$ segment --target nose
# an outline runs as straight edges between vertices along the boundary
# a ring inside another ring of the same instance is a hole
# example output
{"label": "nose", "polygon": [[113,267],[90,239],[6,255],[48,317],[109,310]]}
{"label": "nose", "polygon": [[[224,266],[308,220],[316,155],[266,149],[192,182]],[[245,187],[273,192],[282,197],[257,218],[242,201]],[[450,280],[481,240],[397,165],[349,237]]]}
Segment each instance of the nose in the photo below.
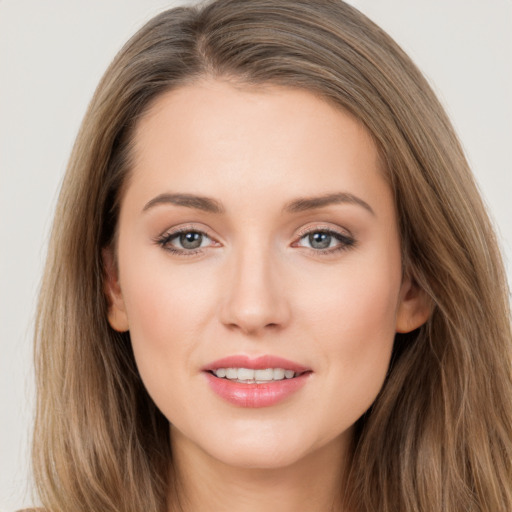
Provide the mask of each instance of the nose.
{"label": "nose", "polygon": [[229,263],[230,267],[225,276],[220,310],[220,320],[228,328],[238,330],[246,335],[259,336],[271,330],[276,331],[280,330],[286,326],[290,319],[290,307],[287,298],[285,284],[279,266],[272,258],[269,252],[260,248],[259,250],[246,250]]}

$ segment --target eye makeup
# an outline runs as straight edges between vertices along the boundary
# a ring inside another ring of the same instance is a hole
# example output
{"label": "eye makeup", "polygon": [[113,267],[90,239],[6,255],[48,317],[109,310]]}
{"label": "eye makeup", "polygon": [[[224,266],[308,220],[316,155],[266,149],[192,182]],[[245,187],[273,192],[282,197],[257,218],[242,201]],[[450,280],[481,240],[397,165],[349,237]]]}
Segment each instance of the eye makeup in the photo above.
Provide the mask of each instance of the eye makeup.
{"label": "eye makeup", "polygon": [[[190,226],[184,226],[178,228],[169,230],[154,239],[154,242],[163,249],[177,256],[192,256],[203,252],[209,248],[222,246],[204,230]],[[297,237],[290,247],[303,248],[317,255],[331,255],[351,248],[355,246],[356,240],[350,235],[326,226],[312,226],[299,232]]]}

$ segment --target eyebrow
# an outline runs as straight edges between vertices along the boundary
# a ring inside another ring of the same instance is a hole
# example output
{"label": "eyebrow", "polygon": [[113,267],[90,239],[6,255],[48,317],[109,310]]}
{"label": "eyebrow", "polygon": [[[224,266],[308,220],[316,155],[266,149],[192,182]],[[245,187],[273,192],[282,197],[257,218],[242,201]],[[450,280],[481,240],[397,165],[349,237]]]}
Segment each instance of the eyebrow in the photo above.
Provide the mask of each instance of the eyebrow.
{"label": "eyebrow", "polygon": [[[360,198],[350,193],[341,192],[319,196],[300,198],[292,201],[286,204],[283,211],[289,213],[296,213],[321,208],[335,204],[353,204],[361,206],[373,215],[376,214],[369,204]],[[158,205],[167,204],[171,204],[204,211],[211,213],[218,214],[226,212],[221,203],[212,198],[190,194],[178,193],[163,193],[150,200],[143,208],[143,212],[148,210]]]}
{"label": "eyebrow", "polygon": [[284,207],[284,211],[290,213],[296,213],[310,210],[317,209],[336,204],[354,204],[362,207],[375,216],[376,214],[369,204],[360,198],[350,193],[340,192],[341,193],[328,194],[320,196],[300,198],[289,203]]}
{"label": "eyebrow", "polygon": [[202,196],[192,195],[194,194],[172,193],[163,193],[150,200],[143,208],[143,212],[148,210],[158,205],[167,204],[171,204],[204,211],[211,213],[219,214],[224,213],[224,209],[220,203],[214,199]]}

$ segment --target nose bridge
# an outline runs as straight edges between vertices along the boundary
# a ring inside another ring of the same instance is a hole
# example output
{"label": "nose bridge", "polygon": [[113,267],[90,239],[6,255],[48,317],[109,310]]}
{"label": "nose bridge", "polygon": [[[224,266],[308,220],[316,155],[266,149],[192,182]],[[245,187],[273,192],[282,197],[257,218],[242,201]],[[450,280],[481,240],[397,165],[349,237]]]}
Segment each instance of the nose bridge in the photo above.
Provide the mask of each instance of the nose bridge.
{"label": "nose bridge", "polygon": [[289,306],[285,293],[278,259],[270,244],[261,243],[261,238],[259,243],[248,242],[234,249],[230,259],[225,283],[226,287],[222,306],[221,319],[225,325],[238,328],[246,334],[256,334],[267,328],[274,328],[283,327],[289,319]]}

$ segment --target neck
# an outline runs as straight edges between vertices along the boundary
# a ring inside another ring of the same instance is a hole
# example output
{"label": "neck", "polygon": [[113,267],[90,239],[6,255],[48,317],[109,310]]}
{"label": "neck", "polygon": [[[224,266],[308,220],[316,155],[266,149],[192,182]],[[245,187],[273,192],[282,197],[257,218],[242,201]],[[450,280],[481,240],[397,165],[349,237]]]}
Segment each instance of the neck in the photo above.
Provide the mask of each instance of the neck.
{"label": "neck", "polygon": [[295,512],[300,509],[310,512],[344,512],[342,490],[348,452],[346,439],[339,438],[288,466],[276,468],[243,468],[230,466],[210,456],[178,433],[173,432],[172,438],[173,460],[173,467],[169,498],[169,512],[256,512],[278,508],[280,512]]}

